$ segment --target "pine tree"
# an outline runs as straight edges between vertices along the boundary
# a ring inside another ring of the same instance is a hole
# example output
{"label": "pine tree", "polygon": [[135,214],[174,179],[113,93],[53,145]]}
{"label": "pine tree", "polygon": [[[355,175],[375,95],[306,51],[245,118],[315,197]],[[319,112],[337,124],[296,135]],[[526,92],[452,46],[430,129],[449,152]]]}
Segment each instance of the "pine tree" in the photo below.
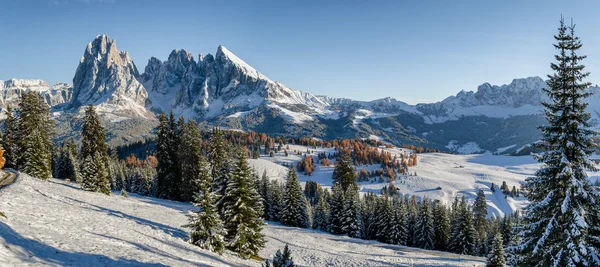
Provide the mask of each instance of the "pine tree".
{"label": "pine tree", "polygon": [[333,175],[334,184],[339,184],[344,192],[350,188],[357,190],[356,179],[356,173],[353,164],[352,160],[348,154],[343,153],[337,160]]}
{"label": "pine tree", "polygon": [[447,208],[438,201],[440,200],[433,201],[433,211],[435,226],[435,233],[434,250],[445,251],[448,249],[448,241],[450,237],[450,222]]}
{"label": "pine tree", "polygon": [[[83,189],[95,191],[100,191],[106,194],[110,194],[110,185],[107,171],[108,161],[107,146],[105,140],[105,133],[103,128],[93,106],[89,105],[85,112],[81,136],[82,134],[81,149],[79,154],[85,161],[89,158],[90,161],[94,161],[93,168],[96,172],[91,174],[88,169],[82,177],[84,179],[88,179],[83,181],[86,185]],[[85,166],[81,166],[82,170],[82,174]]]}
{"label": "pine tree", "polygon": [[334,184],[332,191],[332,195],[330,201],[329,216],[329,231],[334,234],[345,234],[343,229],[344,223],[344,216],[343,216],[345,200],[345,195],[341,185],[339,184]]}
{"label": "pine tree", "polygon": [[425,198],[421,203],[417,221],[417,226],[415,236],[416,245],[421,248],[430,250],[434,248],[435,231],[432,210],[430,206],[429,200]]}
{"label": "pine tree", "polygon": [[270,210],[269,209],[268,220],[276,222],[280,222],[280,216],[282,207],[283,197],[283,193],[282,186],[276,181],[274,180],[269,183],[268,199]]}
{"label": "pine tree", "polygon": [[227,148],[222,136],[221,132],[218,128],[214,128],[210,140],[210,146],[208,158],[211,165],[211,172],[213,179],[213,190],[219,197],[216,204],[217,205],[217,209],[223,218],[224,212],[224,204],[228,201],[226,193],[231,173],[232,172],[230,167],[231,163],[227,156]]}
{"label": "pine tree", "polygon": [[191,228],[190,239],[191,243],[204,249],[208,249],[214,252],[221,254],[225,245],[225,239],[226,232],[222,221],[216,209],[215,204],[217,197],[211,190],[212,182],[209,165],[203,157],[199,157],[198,167],[198,191],[194,196],[193,206],[200,208],[197,211],[193,211],[189,218],[189,224],[184,226]]}
{"label": "pine tree", "polygon": [[291,167],[289,170],[285,190],[283,196],[283,206],[280,217],[282,225],[305,228],[309,226],[309,221],[305,197],[299,182],[295,167]]}
{"label": "pine tree", "polygon": [[22,94],[18,112],[16,137],[18,149],[18,158],[17,167],[21,170],[37,178],[46,179],[52,177],[52,149],[53,145],[51,138],[54,132],[55,122],[51,119],[49,106],[44,102],[40,94],[36,93],[30,91]]}
{"label": "pine tree", "polygon": [[360,196],[358,190],[354,190],[351,186],[345,193],[343,211],[343,219],[342,232],[346,233],[348,236],[357,238],[361,237],[363,232],[362,221],[362,217],[360,207]]}
{"label": "pine tree", "polygon": [[453,212],[454,216],[451,227],[451,232],[449,248],[454,253],[471,255],[475,253],[476,231],[473,225],[473,217],[472,213],[468,207],[466,203],[465,197],[463,196],[460,203],[457,208],[457,210]]}
{"label": "pine tree", "polygon": [[504,255],[504,251],[502,241],[502,237],[498,232],[494,237],[494,238],[491,251],[487,258],[487,261],[486,266],[489,267],[502,267],[506,266],[506,261]]}
{"label": "pine tree", "polygon": [[190,201],[193,197],[194,193],[199,190],[199,184],[201,179],[200,175],[201,173],[200,166],[202,155],[201,147],[202,141],[196,122],[194,120],[190,120],[187,124],[183,124],[181,131],[180,129],[179,156],[180,168],[182,180],[181,179],[180,190],[181,194],[178,199],[185,201]]}
{"label": "pine tree", "polygon": [[474,224],[475,228],[477,232],[476,249],[478,255],[487,255],[488,251],[487,250],[487,222],[486,218],[487,214],[487,203],[484,191],[480,189],[477,194],[473,208]]}
{"label": "pine tree", "polygon": [[592,84],[583,81],[588,75],[580,61],[586,58],[577,54],[582,45],[580,39],[574,33],[574,25],[567,27],[561,19],[555,47],[559,52],[555,57],[558,62],[550,64],[555,74],[549,75],[548,88],[543,90],[549,95],[550,102],[543,103],[549,125],[540,127],[543,135],[540,147],[546,152],[536,157],[543,165],[534,177],[526,179],[525,189],[530,203],[524,210],[523,225],[520,229],[521,242],[514,250],[522,256],[518,265],[555,266],[600,266],[600,193],[590,183],[585,170],[596,170],[589,158],[596,146],[590,136],[597,134],[590,129],[590,113],[586,111],[587,103],[583,100],[593,93],[587,88]]}
{"label": "pine tree", "polygon": [[[291,252],[287,244],[286,244],[284,248],[283,254],[280,250],[277,250],[275,257],[273,259],[273,267],[296,267],[291,256]],[[266,266],[270,266],[270,265],[267,259],[266,264]]]}
{"label": "pine tree", "polygon": [[264,211],[263,209],[263,214],[264,218],[268,220],[271,207],[269,197],[269,179],[267,175],[266,168],[263,172],[259,185],[259,193],[262,199],[263,205]]}
{"label": "pine tree", "polygon": [[94,156],[89,155],[83,159],[81,170],[82,183],[81,185],[82,189],[89,191],[97,191],[98,189],[96,180],[95,180],[99,171],[99,167],[96,160],[95,161]]}
{"label": "pine tree", "polygon": [[393,214],[391,221],[388,225],[391,225],[390,229],[391,243],[393,244],[406,245],[407,240],[406,213],[405,205],[399,201],[394,201],[395,204],[392,204]]}
{"label": "pine tree", "polygon": [[17,120],[14,116],[14,112],[12,108],[8,105],[6,109],[6,118],[4,122],[2,145],[5,150],[5,155],[6,161],[5,168],[17,168],[18,156],[19,151],[18,142],[18,129]]}
{"label": "pine tree", "polygon": [[321,194],[319,197],[317,208],[316,207],[313,223],[313,229],[315,229],[323,231],[328,231],[329,221],[328,214],[329,206],[324,194]]}
{"label": "pine tree", "polygon": [[247,164],[246,155],[243,151],[238,151],[237,158],[234,168],[228,180],[227,188],[225,194],[227,200],[232,200],[223,202],[224,208],[224,220],[227,233],[227,247],[236,252],[243,258],[248,258],[257,254],[260,249],[264,247],[265,241],[264,235],[261,232],[264,223],[261,217],[263,209],[259,194],[256,191],[251,179],[251,171]]}

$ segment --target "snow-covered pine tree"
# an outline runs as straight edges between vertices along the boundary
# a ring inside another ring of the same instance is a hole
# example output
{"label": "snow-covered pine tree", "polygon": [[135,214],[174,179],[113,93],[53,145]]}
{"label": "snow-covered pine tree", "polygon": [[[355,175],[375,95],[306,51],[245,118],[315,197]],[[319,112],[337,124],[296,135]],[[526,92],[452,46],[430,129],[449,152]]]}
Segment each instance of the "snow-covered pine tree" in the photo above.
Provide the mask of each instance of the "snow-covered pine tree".
{"label": "snow-covered pine tree", "polygon": [[14,116],[14,111],[9,104],[6,109],[6,118],[4,121],[3,133],[2,146],[5,150],[4,156],[6,160],[5,168],[17,168],[18,156],[19,152],[18,139],[18,127],[17,120]]}
{"label": "snow-covered pine tree", "polygon": [[484,191],[480,189],[477,194],[473,207],[474,225],[477,232],[476,245],[476,254],[481,255],[487,255],[488,251],[487,250],[487,219],[486,221],[487,213],[487,203]]}
{"label": "snow-covered pine tree", "polygon": [[99,168],[96,161],[91,154],[83,159],[81,169],[81,178],[82,180],[81,184],[81,188],[88,191],[96,191],[98,190],[97,186],[98,184],[96,180]]}
{"label": "snow-covered pine tree", "polygon": [[215,203],[218,197],[212,191],[212,180],[210,171],[210,167],[206,160],[201,156],[198,163],[199,170],[197,185],[198,191],[194,196],[193,205],[200,209],[192,211],[189,217],[189,224],[184,226],[191,228],[190,238],[189,242],[204,249],[208,249],[217,253],[222,253],[225,245],[225,239],[226,232],[222,221],[216,209]]}
{"label": "snow-covered pine tree", "polygon": [[194,120],[189,120],[188,122],[183,124],[182,129],[178,130],[180,131],[178,155],[180,166],[181,175],[180,188],[181,196],[174,198],[186,201],[190,201],[199,189],[199,185],[201,178],[200,164],[202,161],[202,152],[201,148],[202,144],[202,140],[198,129],[197,124]]}
{"label": "snow-covered pine tree", "polygon": [[360,207],[360,197],[359,192],[351,187],[349,187],[345,193],[344,202],[343,218],[343,222],[342,231],[348,235],[348,236],[357,238],[361,237],[363,233],[362,218]]}
{"label": "snow-covered pine tree", "polygon": [[[274,255],[272,266],[275,267],[296,267],[295,262],[294,264],[293,259],[291,256],[291,252],[286,243],[283,253],[278,249],[275,256]],[[262,266],[270,267],[271,266],[268,260],[266,260],[265,265]]]}
{"label": "snow-covered pine tree", "polygon": [[353,190],[358,190],[356,183],[356,173],[351,157],[346,153],[342,153],[337,159],[336,164],[333,175],[333,180],[334,184],[339,184],[344,192],[350,188]]}
{"label": "snow-covered pine tree", "polygon": [[269,200],[269,177],[268,179],[266,168],[263,172],[259,185],[259,193],[262,199],[263,205],[263,217],[268,220],[271,204]]}
{"label": "snow-covered pine tree", "polygon": [[[96,173],[91,173],[88,171],[84,177],[84,179],[88,179],[86,186],[87,190],[100,191],[106,194],[110,194],[110,186],[107,173],[108,161],[107,146],[105,141],[106,135],[93,105],[89,105],[85,111],[81,135],[82,135],[81,148],[79,155],[84,161],[88,158],[91,158],[94,162]],[[89,186],[92,181],[96,184],[93,186]],[[82,170],[85,166],[81,166]]]}
{"label": "snow-covered pine tree", "polygon": [[287,226],[305,228],[309,226],[309,218],[305,198],[296,171],[296,169],[293,165],[288,172],[288,176],[283,197],[283,207],[280,214],[281,222],[282,224]]}
{"label": "snow-covered pine tree", "polygon": [[343,212],[344,214],[345,195],[343,189],[341,185],[335,182],[332,189],[332,195],[330,200],[329,209],[329,231],[334,234],[345,234],[343,227],[344,225],[344,219]]}
{"label": "snow-covered pine tree", "polygon": [[398,199],[394,200],[392,206],[392,211],[393,215],[392,220],[389,225],[390,225],[390,230],[391,240],[390,240],[392,244],[406,245],[407,236],[406,215],[406,208],[402,201],[398,198]]}
{"label": "snow-covered pine tree", "polygon": [[504,250],[502,242],[502,237],[500,233],[498,233],[494,235],[494,239],[493,241],[491,250],[487,258],[486,266],[489,267],[502,267],[506,266],[506,262],[504,254]]}
{"label": "snow-covered pine tree", "polygon": [[263,234],[261,233],[264,223],[263,219],[261,218],[263,209],[259,194],[257,193],[251,178],[252,173],[247,163],[247,154],[241,150],[237,152],[237,158],[234,168],[228,181],[223,204],[225,226],[227,233],[226,239],[228,248],[238,253],[243,258],[248,258],[257,254],[260,249],[263,248],[266,241]]}
{"label": "snow-covered pine tree", "polygon": [[417,230],[418,210],[418,204],[415,196],[414,195],[409,199],[407,195],[407,197],[404,202],[405,202],[407,213],[407,239],[406,246],[416,246],[416,240],[415,235]]}
{"label": "snow-covered pine tree", "polygon": [[211,164],[211,172],[213,179],[213,190],[219,197],[216,204],[218,210],[223,218],[224,213],[224,203],[228,201],[226,193],[227,188],[232,170],[231,169],[231,160],[227,156],[227,148],[221,132],[218,128],[213,128],[210,140],[210,145],[208,159]]}
{"label": "snow-covered pine tree", "polygon": [[18,112],[16,137],[19,155],[17,165],[19,169],[37,178],[46,179],[52,177],[52,149],[53,145],[51,138],[54,132],[55,123],[50,116],[50,111],[49,106],[45,103],[40,94],[31,91],[22,94]]}
{"label": "snow-covered pine tree", "polygon": [[585,110],[588,104],[584,100],[593,93],[588,88],[591,84],[583,81],[589,74],[580,62],[586,57],[576,54],[582,45],[580,39],[574,33],[574,25],[567,27],[561,17],[559,31],[555,38],[558,43],[554,45],[558,52],[555,58],[558,62],[550,64],[555,74],[549,75],[548,88],[544,89],[550,100],[543,104],[549,125],[540,127],[542,131],[542,141],[538,145],[546,152],[536,157],[543,164],[541,169],[537,171],[535,177],[526,178],[525,191],[531,203],[524,209],[523,224],[519,229],[519,234],[522,239],[520,244],[513,249],[522,256],[518,264],[524,266],[600,266],[600,193],[590,183],[586,170],[597,170],[589,158],[596,146],[590,136],[597,134],[590,129],[590,113]]}
{"label": "snow-covered pine tree", "polygon": [[435,231],[434,249],[440,251],[448,251],[448,241],[450,237],[450,226],[449,211],[445,206],[441,204],[439,200],[435,200],[433,203],[433,211]]}
{"label": "snow-covered pine tree", "polygon": [[430,206],[430,201],[425,197],[421,202],[420,208],[418,214],[416,230],[415,237],[415,245],[421,248],[430,250],[434,248],[435,231],[432,210]]}
{"label": "snow-covered pine tree", "polygon": [[313,227],[311,228],[323,231],[328,231],[329,221],[328,214],[329,206],[324,194],[320,194],[317,206],[315,210],[314,220],[313,221]]}
{"label": "snow-covered pine tree", "polygon": [[476,238],[476,231],[473,224],[473,216],[471,211],[467,205],[466,201],[464,196],[463,196],[460,203],[457,208],[457,210],[453,213],[455,217],[453,218],[451,228],[450,242],[449,247],[451,252],[462,254],[470,255],[474,254]]}
{"label": "snow-covered pine tree", "polygon": [[170,146],[172,142],[168,139],[171,138],[168,117],[164,111],[159,117],[159,124],[157,128],[156,154],[157,158],[157,189],[156,196],[162,198],[168,198],[168,194],[169,180],[172,179],[173,171],[174,159],[171,158],[172,155]]}
{"label": "snow-covered pine tree", "polygon": [[283,195],[283,190],[281,185],[278,181],[274,180],[269,183],[268,199],[270,210],[269,209],[268,220],[276,222],[280,222],[280,215],[282,207]]}

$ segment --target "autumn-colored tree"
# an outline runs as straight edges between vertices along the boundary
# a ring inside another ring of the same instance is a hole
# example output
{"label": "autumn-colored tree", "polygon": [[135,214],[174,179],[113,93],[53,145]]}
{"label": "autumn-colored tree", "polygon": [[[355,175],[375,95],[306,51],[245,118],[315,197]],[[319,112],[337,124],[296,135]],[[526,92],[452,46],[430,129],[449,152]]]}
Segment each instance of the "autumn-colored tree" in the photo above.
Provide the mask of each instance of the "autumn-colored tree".
{"label": "autumn-colored tree", "polygon": [[0,169],[2,169],[3,168],[5,163],[6,163],[6,160],[3,155],[4,155],[4,150],[1,146],[0,149]]}

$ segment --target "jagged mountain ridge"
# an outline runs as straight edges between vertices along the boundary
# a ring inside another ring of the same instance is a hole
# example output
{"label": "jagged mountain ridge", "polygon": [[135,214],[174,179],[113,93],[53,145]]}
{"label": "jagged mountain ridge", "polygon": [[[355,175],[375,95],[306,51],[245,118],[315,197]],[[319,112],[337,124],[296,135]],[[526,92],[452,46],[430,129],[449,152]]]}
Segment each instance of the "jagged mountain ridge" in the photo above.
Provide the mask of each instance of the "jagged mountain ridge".
{"label": "jagged mountain ridge", "polygon": [[2,110],[6,109],[9,105],[14,108],[19,104],[20,95],[25,92],[32,91],[40,93],[47,104],[51,106],[58,106],[71,101],[72,95],[72,86],[65,83],[58,83],[52,86],[51,86],[45,81],[37,79],[11,79],[4,81],[0,80],[0,106]]}
{"label": "jagged mountain ridge", "polygon": [[[491,151],[499,153],[510,152],[539,139],[539,132],[534,126],[544,123],[540,101],[546,100],[543,90],[547,83],[539,77],[516,79],[506,85],[496,86],[485,83],[479,86],[475,92],[462,91],[439,102],[426,104],[410,105],[390,97],[371,101],[363,101],[314,95],[289,88],[285,84],[271,80],[223,46],[219,46],[215,54],[200,55],[196,58],[189,52],[183,49],[174,49],[164,62],[152,56],[141,75],[127,52],[117,50],[115,41],[104,35],[100,35],[87,45],[73,80],[72,96],[62,98],[68,105],[49,104],[67,113],[74,111],[80,112],[82,107],[93,103],[109,123],[121,123],[127,120],[142,122],[155,121],[157,112],[173,110],[176,115],[195,119],[208,128],[213,125],[234,129],[259,131],[286,136],[310,136],[329,139],[338,138],[380,138],[396,144],[414,144],[435,148],[465,152]],[[590,100],[593,119],[597,121],[600,113],[599,102],[594,95]]]}

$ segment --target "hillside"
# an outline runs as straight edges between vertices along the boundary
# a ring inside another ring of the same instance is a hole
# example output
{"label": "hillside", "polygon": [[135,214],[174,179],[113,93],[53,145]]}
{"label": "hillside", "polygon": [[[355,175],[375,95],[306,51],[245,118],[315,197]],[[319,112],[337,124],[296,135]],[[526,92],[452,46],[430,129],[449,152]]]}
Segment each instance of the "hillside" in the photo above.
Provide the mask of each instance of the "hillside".
{"label": "hillside", "polygon": [[[528,177],[533,176],[535,172],[540,166],[532,156],[512,156],[494,155],[489,153],[464,155],[437,153],[423,153],[418,155],[418,165],[409,168],[409,173],[418,175],[399,176],[394,183],[401,194],[410,195],[415,195],[420,198],[438,199],[449,205],[455,197],[465,195],[468,201],[474,201],[479,188],[483,190],[488,201],[488,216],[503,216],[522,208],[527,202],[524,197],[513,197],[505,195],[499,190],[491,192],[491,183],[495,184],[497,189],[505,181],[510,189],[514,186],[519,189],[521,184]],[[263,156],[259,159],[249,160],[249,164],[260,174],[266,169],[270,179],[278,179],[283,181],[288,169],[280,164],[296,164],[305,154],[307,150],[313,151],[312,156],[322,152],[329,153],[335,152],[330,148],[313,148],[297,145],[289,145],[291,151],[301,151],[301,155],[290,153],[287,157],[281,152],[277,152],[274,157]],[[315,164],[316,168],[311,177],[299,172],[299,177],[302,182],[312,180],[327,188],[332,186],[332,176],[334,167]],[[360,182],[360,192],[370,192],[379,193],[383,187],[389,184],[386,182]],[[380,147],[396,156],[408,150],[395,147],[391,149]],[[369,170],[379,169],[380,165],[363,165],[355,167],[358,172],[362,168]],[[591,180],[596,181],[600,173],[588,173]]]}
{"label": "hillside", "polygon": [[[132,195],[127,198],[120,196],[115,192],[110,196],[82,191],[74,184],[54,179],[43,181],[22,174],[13,185],[0,190],[0,210],[6,214],[6,218],[0,217],[0,263],[11,266],[206,266],[260,266],[260,262],[251,260],[245,261],[230,253],[219,255],[199,249],[185,242],[187,230],[180,226],[188,221],[185,215],[192,206],[188,204]],[[258,255],[264,258],[271,258],[276,250],[288,243],[293,253],[294,261],[302,266],[483,266],[485,259],[403,247],[333,235],[311,230],[285,227],[269,223],[264,230],[268,240],[266,247]]]}

